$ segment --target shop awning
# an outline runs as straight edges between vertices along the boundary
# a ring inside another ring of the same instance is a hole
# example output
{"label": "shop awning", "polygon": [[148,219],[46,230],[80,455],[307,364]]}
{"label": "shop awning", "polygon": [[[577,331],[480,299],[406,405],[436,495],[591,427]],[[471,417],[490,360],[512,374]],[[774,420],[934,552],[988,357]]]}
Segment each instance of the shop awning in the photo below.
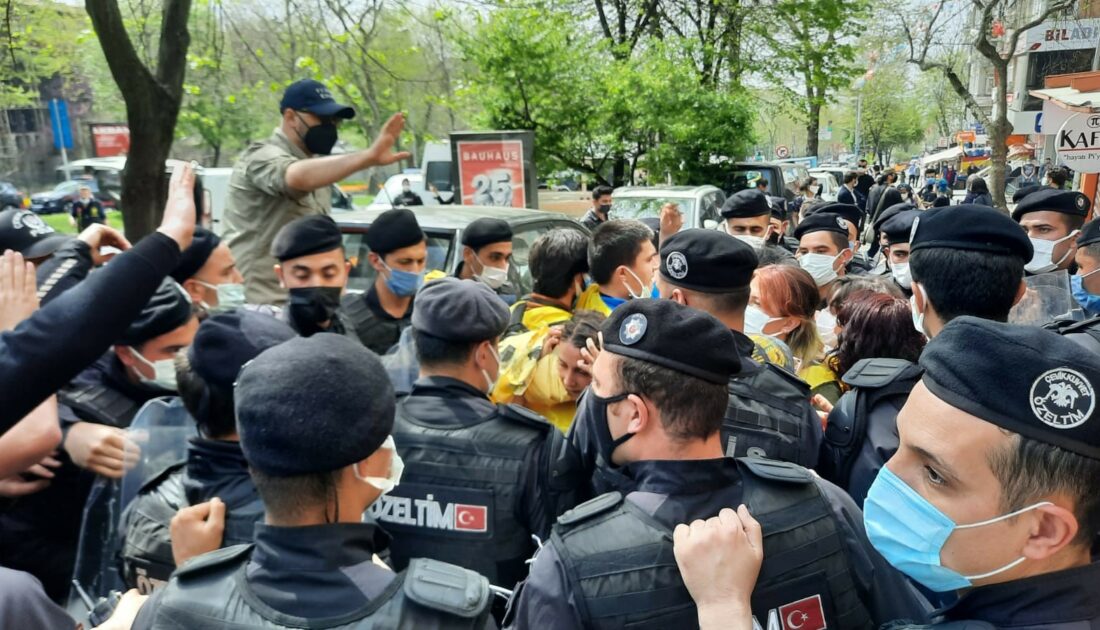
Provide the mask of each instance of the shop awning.
{"label": "shop awning", "polygon": [[958,159],[963,153],[963,149],[957,145],[946,150],[929,155],[922,158],[922,167],[927,167],[931,165],[946,161],[953,161]]}

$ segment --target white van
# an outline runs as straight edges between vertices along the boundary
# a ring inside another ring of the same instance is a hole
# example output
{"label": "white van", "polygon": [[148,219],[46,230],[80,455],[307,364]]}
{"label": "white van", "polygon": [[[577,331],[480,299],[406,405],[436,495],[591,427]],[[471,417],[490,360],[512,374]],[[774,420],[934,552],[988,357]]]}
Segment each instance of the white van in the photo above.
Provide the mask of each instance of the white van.
{"label": "white van", "polygon": [[445,202],[450,202],[453,197],[455,188],[452,176],[452,161],[451,148],[449,140],[425,143],[421,165],[421,172],[425,180],[424,188],[429,191],[433,185],[438,189],[441,199]]}

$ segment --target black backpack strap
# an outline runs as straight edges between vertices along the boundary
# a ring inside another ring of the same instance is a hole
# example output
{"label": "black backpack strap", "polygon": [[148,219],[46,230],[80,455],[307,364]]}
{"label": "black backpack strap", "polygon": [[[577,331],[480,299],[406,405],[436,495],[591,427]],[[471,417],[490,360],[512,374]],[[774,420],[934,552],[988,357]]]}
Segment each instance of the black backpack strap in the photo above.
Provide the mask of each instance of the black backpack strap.
{"label": "black backpack strap", "polygon": [[528,305],[528,298],[524,298],[523,300],[519,301],[511,308],[509,320],[503,336],[506,337],[526,332],[526,328],[523,323],[523,319]]}

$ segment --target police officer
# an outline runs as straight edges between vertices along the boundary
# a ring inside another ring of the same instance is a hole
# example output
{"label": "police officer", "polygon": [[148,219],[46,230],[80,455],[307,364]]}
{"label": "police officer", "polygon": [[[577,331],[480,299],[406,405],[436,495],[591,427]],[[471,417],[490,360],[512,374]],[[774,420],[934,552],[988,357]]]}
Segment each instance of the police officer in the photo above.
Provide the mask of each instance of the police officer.
{"label": "police officer", "polygon": [[797,250],[797,241],[787,235],[790,223],[790,212],[786,200],[781,197],[769,197],[771,216],[770,220],[771,228],[771,234],[769,238],[769,242],[780,247],[793,255]]}
{"label": "police officer", "polygon": [[917,209],[911,203],[903,202],[886,207],[872,222],[872,230],[878,246],[877,252],[873,256],[874,265],[871,273],[878,273],[884,275],[889,273],[882,250],[886,245],[881,229],[883,224],[898,213],[903,211]]}
{"label": "police officer", "polygon": [[[958,316],[973,316],[1004,322],[1023,293],[1023,266],[1033,255],[1028,237],[1005,214],[987,206],[961,205],[948,208],[922,211],[914,218],[908,243],[914,325],[930,338],[936,336],[947,323]],[[871,358],[856,363],[842,378],[850,388],[830,412],[818,473],[843,488],[861,505],[877,473],[898,448],[897,415],[920,376],[920,369],[906,360]]]}
{"label": "police officer", "polygon": [[1085,221],[1090,205],[1087,197],[1079,192],[1053,189],[1042,189],[1027,195],[1017,204],[1011,217],[1025,229],[1034,249],[1034,255],[1025,268],[1029,274],[1041,274],[1063,269],[1073,272],[1074,256],[1076,245],[1074,241]]}
{"label": "police officer", "polygon": [[278,261],[274,269],[281,287],[288,289],[289,295],[287,304],[282,313],[283,319],[302,336],[309,336],[318,332],[330,332],[355,337],[350,320],[340,308],[351,266],[346,257],[341,234],[334,220],[326,215],[314,215],[295,220],[280,230],[272,244],[272,256]]}
{"label": "police officer", "polygon": [[1093,352],[1100,353],[1100,276],[1095,273],[1100,267],[1100,220],[1093,220],[1083,226],[1076,240],[1075,264],[1076,272],[1071,278],[1071,292],[1076,302],[1083,311],[1084,321],[1078,321],[1068,318],[1055,320],[1044,327],[1064,335]]}
{"label": "police officer", "polygon": [[[509,272],[513,246],[512,241],[513,233],[510,225],[505,220],[482,217],[471,222],[461,233],[462,255],[454,276],[461,279],[471,279],[485,284],[509,303],[514,302],[516,298],[515,291],[509,284]],[[430,281],[443,277],[444,273],[440,271],[432,271],[427,274],[425,280]]]}
{"label": "police officer", "polygon": [[908,298],[911,294],[911,287],[912,279],[909,268],[910,238],[914,222],[921,212],[914,209],[899,212],[890,217],[881,225],[882,239],[885,244],[883,248],[884,259],[887,267],[886,273],[898,287]]}
{"label": "police officer", "polygon": [[937,592],[958,592],[958,601],[939,613],[931,627],[1037,628],[1062,629],[1100,627],[1100,563],[1094,562],[1091,553],[1100,529],[1100,415],[1096,403],[1100,374],[1100,356],[1082,352],[1077,344],[1040,329],[963,317],[953,320],[928,344],[919,361],[925,372],[897,418],[901,445],[870,487],[865,507],[865,525],[869,539],[886,560],[924,587]]}
{"label": "police officer", "polygon": [[509,621],[514,628],[661,628],[694,627],[697,613],[674,565],[671,531],[676,524],[716,515],[723,508],[745,504],[765,532],[763,575],[752,598],[753,610],[762,627],[780,616],[800,614],[820,628],[872,628],[888,618],[923,615],[922,603],[899,574],[890,569],[864,540],[858,510],[842,492],[794,464],[763,459],[722,457],[721,420],[728,399],[728,380],[742,368],[730,328],[711,316],[669,300],[637,300],[616,309],[602,328],[604,345],[593,366],[592,396],[601,409],[599,445],[604,458],[620,467],[636,486],[632,493],[606,493],[560,516],[549,544],[536,557],[529,577],[514,597]]}
{"label": "police officer", "polygon": [[138,446],[125,437],[125,432],[141,405],[155,397],[173,394],[176,386],[172,358],[178,350],[189,345],[198,327],[188,295],[173,281],[167,278],[115,346],[58,393],[60,418],[64,437],[58,458],[62,465],[55,470],[48,488],[19,500],[0,515],[0,565],[32,573],[41,580],[51,598],[58,600],[68,592],[86,497],[97,475],[110,479],[120,479],[136,454]]}
{"label": "police officer", "polygon": [[760,249],[772,233],[771,220],[771,206],[766,195],[761,191],[754,189],[746,189],[735,193],[727,199],[721,210],[724,231],[729,234],[744,241],[756,249]]}
{"label": "police officer", "polygon": [[799,240],[798,259],[800,266],[810,274],[818,288],[823,304],[827,304],[836,279],[847,274],[847,268],[854,255],[849,246],[849,223],[837,214],[816,212],[802,220],[794,232],[794,237]]}
{"label": "police officer", "polygon": [[370,251],[368,260],[376,275],[370,289],[362,294],[348,294],[343,298],[342,305],[363,345],[379,354],[383,354],[397,342],[403,330],[408,327],[413,310],[413,298],[424,282],[427,262],[427,242],[414,214],[408,209],[399,208],[383,212],[371,224],[365,238]]}
{"label": "police officer", "polygon": [[175,569],[169,533],[170,520],[179,509],[218,498],[226,511],[222,546],[252,542],[254,524],[264,517],[263,505],[248,474],[248,466],[240,447],[234,412],[233,385],[242,366],[265,350],[296,336],[296,332],[286,324],[266,314],[240,309],[208,317],[200,326],[190,347],[175,358],[179,393],[186,411],[198,426],[199,436],[190,440],[185,461],[171,465],[145,483],[122,517],[120,550],[123,578],[127,585],[147,595],[164,585]]}
{"label": "police officer", "polygon": [[414,560],[406,571],[396,573],[372,560],[386,538],[375,524],[360,522],[365,509],[400,482],[401,462],[393,447],[394,394],[377,356],[342,335],[320,334],[292,340],[266,350],[241,370],[234,394],[241,447],[266,511],[265,523],[255,525],[255,544],[233,546],[194,558],[174,573],[169,583],[144,604],[132,626],[137,630],[205,626],[263,628],[307,627],[378,628],[492,628],[487,616],[490,594],[486,578],[455,566],[431,560]]}
{"label": "police officer", "polygon": [[833,202],[818,205],[812,208],[812,214],[823,213],[835,214],[843,218],[847,224],[848,236],[848,246],[854,255],[846,265],[847,272],[856,275],[862,275],[870,271],[871,265],[860,249],[860,234],[866,216],[858,206],[850,204]]}
{"label": "police officer", "polygon": [[330,155],[337,140],[339,122],[355,117],[354,109],[336,102],[327,88],[319,82],[307,79],[295,82],[286,89],[280,102],[281,124],[267,140],[252,144],[242,153],[231,176],[224,220],[224,236],[245,279],[248,302],[255,304],[281,304],[287,298],[271,270],[275,261],[269,252],[277,233],[289,222],[306,215],[329,215],[331,208],[330,186],[352,174],[374,166],[388,165],[409,157],[408,152],[394,153],[392,149],[404,126],[404,115],[396,114],[384,123],[374,143],[366,150]]}
{"label": "police officer", "polygon": [[561,433],[540,416],[519,406],[491,404],[488,396],[499,373],[496,342],[508,322],[508,308],[487,286],[470,280],[445,278],[429,283],[419,292],[411,323],[420,365],[420,378],[397,406],[394,436],[405,470],[402,485],[373,505],[371,512],[395,538],[390,551],[395,568],[403,569],[412,557],[421,556],[447,561],[483,574],[493,583],[509,588],[526,576],[526,561],[538,549],[532,535],[546,540],[555,517],[575,504],[575,490],[582,483],[575,455]]}
{"label": "police officer", "polygon": [[231,250],[215,233],[197,225],[191,246],[181,253],[180,263],[171,275],[189,294],[193,303],[199,308],[199,316],[204,318],[211,314],[221,313],[243,306],[245,302],[243,278],[237,268]]}

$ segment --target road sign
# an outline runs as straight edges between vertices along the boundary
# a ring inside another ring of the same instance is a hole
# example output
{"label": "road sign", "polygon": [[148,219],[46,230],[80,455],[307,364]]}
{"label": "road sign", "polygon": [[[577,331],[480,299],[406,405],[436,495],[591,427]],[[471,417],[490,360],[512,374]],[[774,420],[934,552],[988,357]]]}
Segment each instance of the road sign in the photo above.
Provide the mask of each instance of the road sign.
{"label": "road sign", "polygon": [[54,146],[57,149],[71,149],[73,145],[71,129],[66,101],[59,99],[51,99],[49,103],[49,108]]}
{"label": "road sign", "polygon": [[1057,134],[1055,146],[1057,155],[1061,163],[1076,171],[1086,173],[1100,173],[1100,115],[1079,113],[1067,119]]}
{"label": "road sign", "polygon": [[775,150],[776,156],[781,159],[784,159],[790,156],[790,151],[788,147],[784,145],[778,145]]}

